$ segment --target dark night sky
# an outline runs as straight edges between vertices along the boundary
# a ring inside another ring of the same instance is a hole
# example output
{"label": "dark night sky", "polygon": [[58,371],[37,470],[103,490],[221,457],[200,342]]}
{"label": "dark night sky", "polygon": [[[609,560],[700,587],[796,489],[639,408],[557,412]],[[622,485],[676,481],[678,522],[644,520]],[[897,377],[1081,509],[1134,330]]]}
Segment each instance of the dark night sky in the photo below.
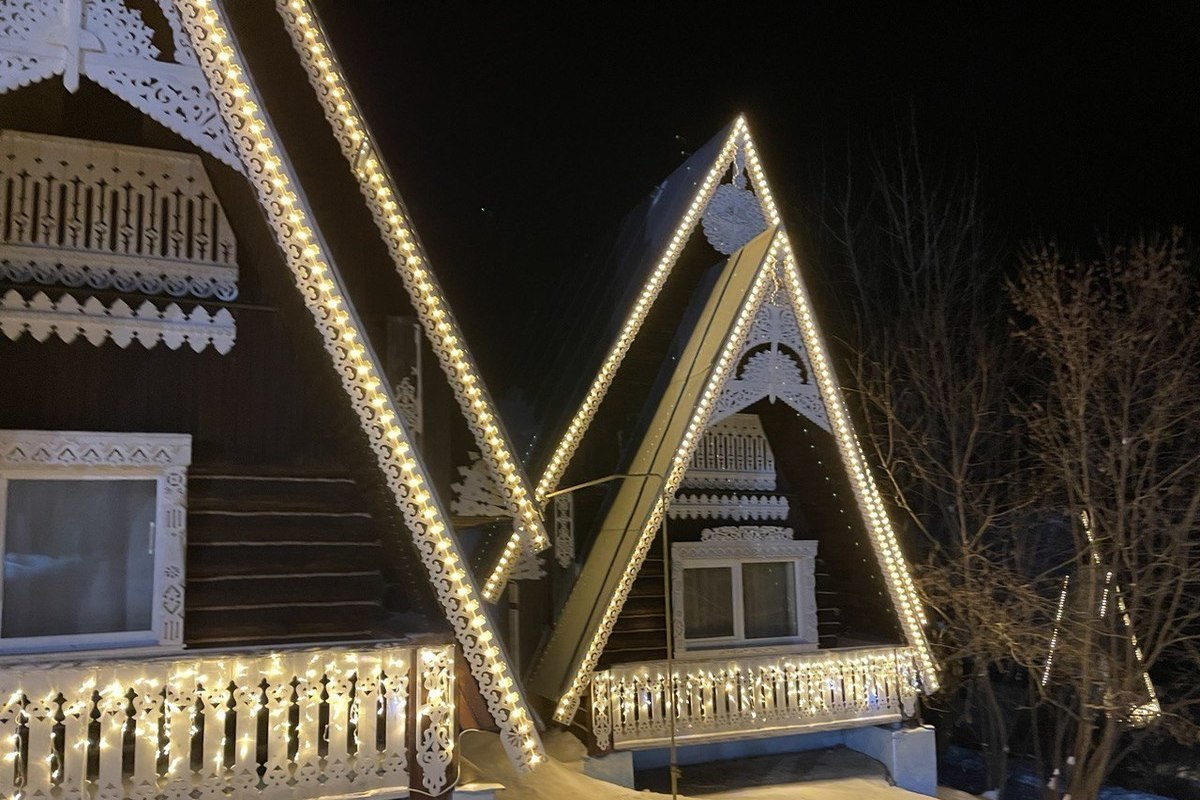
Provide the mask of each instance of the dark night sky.
{"label": "dark night sky", "polygon": [[318,0],[317,4],[465,329],[484,364],[504,363],[501,340],[485,341],[484,326],[501,321],[519,327],[525,314],[551,300],[538,287],[578,264],[581,255],[681,161],[681,152],[702,143],[741,110],[747,113],[775,188],[785,204],[803,205],[823,164],[841,167],[849,144],[887,140],[913,109],[926,150],[952,163],[979,158],[986,202],[1013,243],[1035,236],[1054,236],[1068,246],[1091,246],[1099,234],[1120,234],[1181,224],[1196,236],[1200,187],[1200,13],[1140,5],[1125,17],[1017,6],[978,9],[962,4],[927,10],[827,3],[558,4],[531,11],[514,4]]}

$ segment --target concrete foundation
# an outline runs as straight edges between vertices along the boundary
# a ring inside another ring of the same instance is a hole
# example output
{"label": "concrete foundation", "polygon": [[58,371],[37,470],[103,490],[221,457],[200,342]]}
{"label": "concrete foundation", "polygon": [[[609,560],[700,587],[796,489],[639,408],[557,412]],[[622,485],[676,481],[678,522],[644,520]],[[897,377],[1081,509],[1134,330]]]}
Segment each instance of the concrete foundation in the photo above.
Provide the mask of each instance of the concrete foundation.
{"label": "concrete foundation", "polygon": [[[897,724],[873,726],[742,740],[681,745],[676,750],[676,762],[681,765],[697,764],[799,752],[843,745],[879,761],[888,771],[896,786],[933,797],[936,793],[937,781],[935,740],[932,726],[906,727]],[[663,767],[671,762],[668,748],[615,752],[599,758],[584,757],[584,772],[590,776],[632,788],[635,771]]]}

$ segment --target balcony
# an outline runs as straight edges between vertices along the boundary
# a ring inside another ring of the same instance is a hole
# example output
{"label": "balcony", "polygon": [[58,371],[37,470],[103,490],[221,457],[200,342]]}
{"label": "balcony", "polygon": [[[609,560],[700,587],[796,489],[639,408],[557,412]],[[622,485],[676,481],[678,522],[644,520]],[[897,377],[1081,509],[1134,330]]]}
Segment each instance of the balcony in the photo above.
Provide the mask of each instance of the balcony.
{"label": "balcony", "polygon": [[410,786],[429,796],[449,791],[455,726],[454,648],[450,645],[358,644],[270,651],[209,651],[125,660],[98,659],[50,665],[34,660],[0,666],[0,798],[151,798],[284,797],[300,799],[407,795]]}
{"label": "balcony", "polygon": [[668,686],[666,661],[623,664],[593,674],[591,689],[592,730],[600,749],[639,749],[666,745],[671,740],[671,711],[673,706],[675,741],[681,744],[766,736],[894,721],[911,712],[918,693],[918,677],[911,649],[890,647],[835,650],[792,654],[752,655],[707,660],[691,657],[674,661]]}

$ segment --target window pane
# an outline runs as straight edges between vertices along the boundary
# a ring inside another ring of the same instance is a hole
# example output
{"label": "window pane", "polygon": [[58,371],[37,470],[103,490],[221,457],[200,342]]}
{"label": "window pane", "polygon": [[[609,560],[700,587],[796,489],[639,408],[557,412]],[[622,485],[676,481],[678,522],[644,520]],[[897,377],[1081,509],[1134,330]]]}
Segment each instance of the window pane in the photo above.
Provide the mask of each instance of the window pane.
{"label": "window pane", "polygon": [[152,552],[156,502],[155,480],[9,480],[8,485],[4,550],[3,611],[0,628],[2,638],[150,630],[154,556]]}
{"label": "window pane", "polygon": [[734,623],[732,609],[732,578],[731,569],[727,567],[684,569],[684,604],[685,636],[687,640],[734,636]]}
{"label": "window pane", "polygon": [[797,636],[796,605],[794,571],[793,562],[772,562],[768,563],[747,563],[742,565],[743,594],[745,621],[745,635],[747,639]]}

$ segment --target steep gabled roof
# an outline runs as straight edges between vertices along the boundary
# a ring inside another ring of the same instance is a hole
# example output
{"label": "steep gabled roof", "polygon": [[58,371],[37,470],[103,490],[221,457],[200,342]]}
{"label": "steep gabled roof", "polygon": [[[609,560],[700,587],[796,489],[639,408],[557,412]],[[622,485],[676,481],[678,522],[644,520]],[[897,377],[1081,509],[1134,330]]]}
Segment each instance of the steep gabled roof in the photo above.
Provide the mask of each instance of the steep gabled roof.
{"label": "steep gabled roof", "polygon": [[701,433],[716,414],[727,413],[744,400],[753,402],[753,395],[738,396],[743,391],[734,372],[768,297],[772,307],[788,309],[800,334],[804,367],[814,377],[818,395],[797,392],[788,402],[832,434],[901,628],[916,657],[926,690],[936,687],[935,667],[924,636],[925,617],[887,514],[855,434],[820,335],[794,251],[781,224],[743,119],[737,121],[693,201],[680,219],[665,251],[626,315],[621,328],[539,483],[540,497],[553,491],[591,422],[633,340],[718,185],[740,148],[752,181],[767,229],[734,252],[705,292],[703,308],[692,323],[667,379],[652,388],[647,409],[654,409],[623,467],[624,474],[602,518],[595,540],[529,685],[532,691],[558,700],[555,719],[569,722],[676,490]]}
{"label": "steep gabled roof", "polygon": [[[520,767],[531,767],[543,759],[540,741],[507,657],[482,606],[463,552],[413,436],[403,418],[344,285],[340,271],[331,256],[293,166],[253,84],[220,0],[174,0],[175,7],[250,181],[339,378],[398,508],[403,516],[444,611],[464,651],[467,662],[497,724],[509,754]],[[431,277],[421,258],[411,255],[407,263],[418,290],[433,292]],[[465,363],[465,344],[458,340],[442,342],[450,355]],[[466,371],[454,376],[468,391],[474,382]],[[484,428],[494,448],[499,439],[497,430]],[[378,195],[385,204],[395,193]],[[479,410],[485,402],[476,394]]]}

